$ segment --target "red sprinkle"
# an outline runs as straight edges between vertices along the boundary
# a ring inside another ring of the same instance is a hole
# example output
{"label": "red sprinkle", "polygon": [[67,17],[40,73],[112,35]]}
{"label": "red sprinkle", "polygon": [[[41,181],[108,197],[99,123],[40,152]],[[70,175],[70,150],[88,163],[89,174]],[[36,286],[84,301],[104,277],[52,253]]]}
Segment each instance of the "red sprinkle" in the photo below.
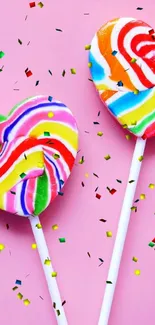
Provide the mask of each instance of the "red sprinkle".
{"label": "red sprinkle", "polygon": [[30,77],[32,74],[33,73],[29,70],[25,72],[27,77]]}
{"label": "red sprinkle", "polygon": [[29,3],[30,8],[36,7],[35,6],[35,2],[30,2],[32,3]]}
{"label": "red sprinkle", "polygon": [[151,241],[154,243],[155,243],[155,238]]}
{"label": "red sprinkle", "polygon": [[101,198],[101,195],[97,193],[96,194],[96,198],[99,199]]}
{"label": "red sprinkle", "polygon": [[109,191],[111,192],[109,193],[113,195],[116,191],[116,189],[112,189]]}

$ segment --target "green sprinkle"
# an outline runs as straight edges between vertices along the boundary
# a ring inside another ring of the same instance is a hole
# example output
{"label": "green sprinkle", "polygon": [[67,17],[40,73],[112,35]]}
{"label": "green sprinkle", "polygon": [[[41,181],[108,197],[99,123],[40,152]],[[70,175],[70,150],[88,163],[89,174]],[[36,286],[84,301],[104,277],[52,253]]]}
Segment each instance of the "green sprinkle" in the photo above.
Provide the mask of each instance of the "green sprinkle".
{"label": "green sprinkle", "polygon": [[66,239],[64,238],[59,238],[59,242],[61,243],[65,243],[66,241]]}
{"label": "green sprinkle", "polygon": [[153,247],[155,246],[155,244],[152,242],[151,241],[148,245],[148,246]]}
{"label": "green sprinkle", "polygon": [[20,174],[20,177],[23,179],[26,175],[27,174],[24,173]]}
{"label": "green sprinkle", "polygon": [[44,136],[50,136],[50,132],[46,131],[44,132]]}
{"label": "green sprinkle", "polygon": [[56,159],[60,158],[60,155],[58,154],[53,154],[53,158]]}
{"label": "green sprinkle", "polygon": [[6,54],[2,51],[0,51],[0,58],[3,58],[5,55]]}

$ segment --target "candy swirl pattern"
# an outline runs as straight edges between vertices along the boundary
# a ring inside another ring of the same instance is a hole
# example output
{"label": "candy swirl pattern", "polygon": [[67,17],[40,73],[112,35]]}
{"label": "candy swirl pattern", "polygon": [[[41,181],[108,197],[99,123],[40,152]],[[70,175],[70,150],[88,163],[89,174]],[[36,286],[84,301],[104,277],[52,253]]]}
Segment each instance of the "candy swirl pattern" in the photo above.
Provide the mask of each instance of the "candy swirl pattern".
{"label": "candy swirl pattern", "polygon": [[78,144],[78,132],[76,122],[70,110],[62,103],[53,99],[52,97],[42,96],[37,96],[25,100],[13,108],[8,117],[0,116],[0,142],[1,146],[0,157],[0,209],[23,216],[36,215],[40,214],[55,198],[58,194],[62,195],[62,189],[71,172],[76,157]]}
{"label": "candy swirl pattern", "polygon": [[102,100],[107,104],[108,108],[121,125],[129,129],[129,131],[140,137],[147,138],[151,137],[155,135],[155,31],[147,24],[133,18],[119,18],[111,21],[104,25],[95,35],[92,41],[89,56],[90,70],[92,78]]}

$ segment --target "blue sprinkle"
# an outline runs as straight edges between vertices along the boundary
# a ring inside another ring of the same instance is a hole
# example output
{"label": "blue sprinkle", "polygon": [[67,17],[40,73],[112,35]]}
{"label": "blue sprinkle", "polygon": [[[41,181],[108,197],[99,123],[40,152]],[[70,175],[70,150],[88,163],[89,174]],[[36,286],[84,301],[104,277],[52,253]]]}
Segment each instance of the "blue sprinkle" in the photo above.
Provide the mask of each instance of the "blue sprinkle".
{"label": "blue sprinkle", "polygon": [[52,98],[54,97],[49,96],[48,99],[51,103],[52,102]]}
{"label": "blue sprinkle", "polygon": [[22,281],[20,280],[16,280],[15,284],[20,285],[22,284]]}
{"label": "blue sprinkle", "polygon": [[111,54],[114,56],[118,53],[115,49]]}

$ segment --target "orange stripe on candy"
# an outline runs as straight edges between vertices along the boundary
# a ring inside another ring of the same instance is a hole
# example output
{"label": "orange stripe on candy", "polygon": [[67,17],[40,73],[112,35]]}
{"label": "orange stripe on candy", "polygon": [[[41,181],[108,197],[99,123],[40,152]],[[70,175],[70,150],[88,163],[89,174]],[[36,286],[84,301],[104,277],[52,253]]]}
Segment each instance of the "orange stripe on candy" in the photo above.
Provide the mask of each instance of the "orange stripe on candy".
{"label": "orange stripe on candy", "polygon": [[105,102],[107,100],[111,97],[116,93],[117,93],[117,91],[109,90],[105,90],[104,92],[100,94],[101,99]]}

